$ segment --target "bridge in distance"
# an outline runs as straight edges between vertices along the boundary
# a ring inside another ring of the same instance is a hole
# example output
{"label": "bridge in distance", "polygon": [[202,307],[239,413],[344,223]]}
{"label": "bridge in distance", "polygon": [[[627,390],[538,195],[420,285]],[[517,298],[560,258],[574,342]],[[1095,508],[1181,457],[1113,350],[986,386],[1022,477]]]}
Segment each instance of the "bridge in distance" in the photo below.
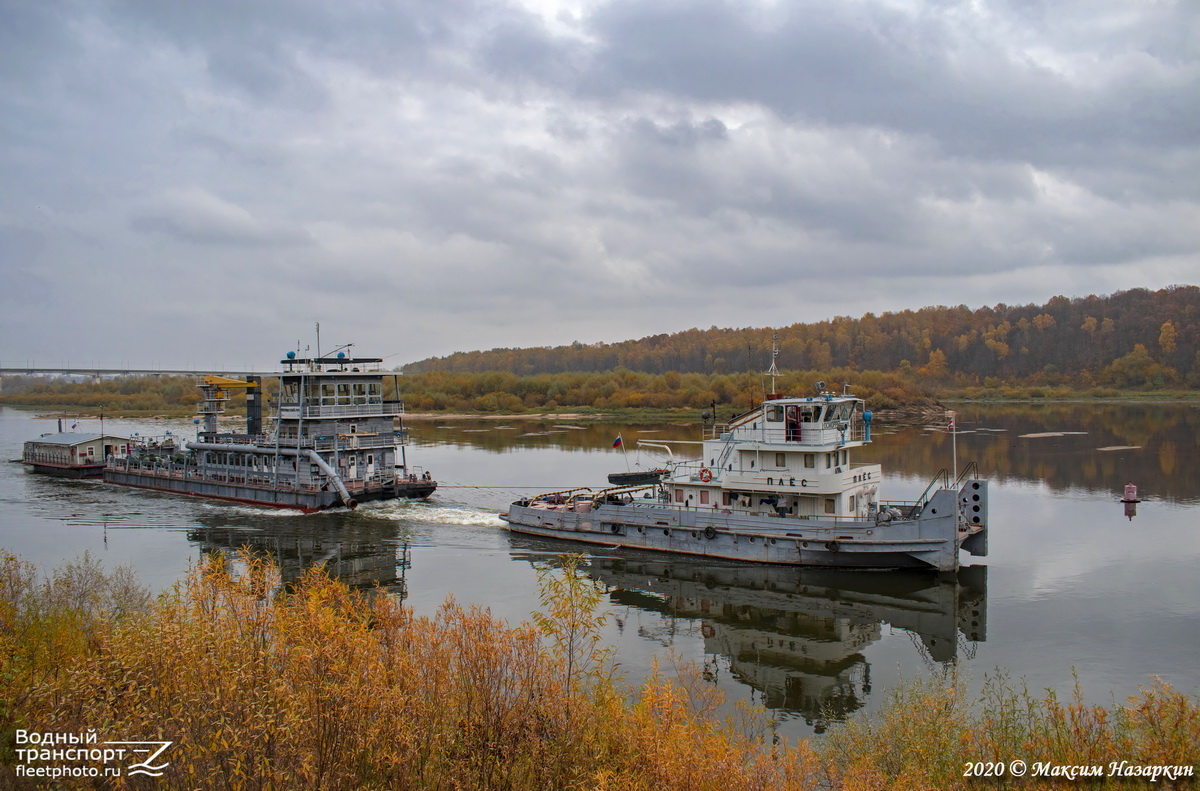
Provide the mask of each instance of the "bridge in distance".
{"label": "bridge in distance", "polygon": [[97,378],[108,376],[159,376],[166,375],[189,376],[201,376],[211,374],[233,377],[264,376],[277,376],[279,371],[264,372],[229,369],[201,369],[181,370],[159,369],[106,368],[75,366],[64,367],[0,367],[0,376],[27,376],[60,375],[87,376]]}

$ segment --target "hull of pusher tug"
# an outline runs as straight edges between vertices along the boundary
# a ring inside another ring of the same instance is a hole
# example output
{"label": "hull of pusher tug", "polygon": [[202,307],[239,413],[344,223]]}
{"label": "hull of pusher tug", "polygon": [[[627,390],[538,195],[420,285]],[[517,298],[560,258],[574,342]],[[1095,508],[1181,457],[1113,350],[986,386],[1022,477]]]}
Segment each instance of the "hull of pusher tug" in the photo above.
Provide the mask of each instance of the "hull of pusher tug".
{"label": "hull of pusher tug", "polygon": [[[431,476],[408,468],[405,453],[406,431],[402,425],[403,403],[384,399],[384,377],[379,358],[354,358],[341,354],[302,360],[289,351],[275,396],[271,433],[263,432],[260,376],[239,380],[215,376],[203,377],[201,416],[204,422],[194,441],[180,441],[175,437],[141,438],[124,457],[110,459],[104,470],[104,481],[120,485],[255,505],[315,512],[334,507],[356,508],[360,503],[391,498],[427,498],[438,486]],[[247,416],[245,433],[218,433],[217,422],[232,389],[246,389]]]}

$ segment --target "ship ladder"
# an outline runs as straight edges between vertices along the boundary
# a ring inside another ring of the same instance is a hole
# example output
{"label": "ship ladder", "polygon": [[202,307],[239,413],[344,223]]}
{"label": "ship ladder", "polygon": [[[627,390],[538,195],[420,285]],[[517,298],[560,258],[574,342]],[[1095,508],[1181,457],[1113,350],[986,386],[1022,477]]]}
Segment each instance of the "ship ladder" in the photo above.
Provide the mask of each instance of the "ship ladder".
{"label": "ship ladder", "polygon": [[723,450],[713,466],[719,470],[723,470],[734,448],[734,443],[731,441],[727,441]]}

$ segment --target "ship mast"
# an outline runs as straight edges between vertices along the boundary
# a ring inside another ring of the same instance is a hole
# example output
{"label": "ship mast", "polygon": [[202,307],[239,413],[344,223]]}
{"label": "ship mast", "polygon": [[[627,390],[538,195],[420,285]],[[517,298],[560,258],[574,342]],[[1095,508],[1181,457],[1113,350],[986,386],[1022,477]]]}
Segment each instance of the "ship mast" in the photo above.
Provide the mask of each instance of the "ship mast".
{"label": "ship mast", "polygon": [[779,374],[777,367],[776,360],[778,354],[777,343],[777,334],[773,332],[772,341],[771,363],[766,375],[771,376],[771,388],[768,400],[777,398],[778,394],[776,391],[776,379]]}

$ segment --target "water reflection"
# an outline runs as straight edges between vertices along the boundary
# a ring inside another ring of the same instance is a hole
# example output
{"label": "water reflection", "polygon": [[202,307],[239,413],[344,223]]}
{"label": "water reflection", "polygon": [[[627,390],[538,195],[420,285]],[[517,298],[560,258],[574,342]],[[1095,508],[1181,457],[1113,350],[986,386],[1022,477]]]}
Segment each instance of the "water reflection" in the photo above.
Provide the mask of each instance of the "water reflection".
{"label": "water reflection", "polygon": [[[930,574],[902,572],[849,572],[713,562],[687,558],[660,558],[638,554],[625,557],[592,556],[584,571],[607,588],[611,607],[627,610],[631,608],[661,616],[661,627],[643,628],[638,637],[669,646],[688,622],[699,622],[705,656],[705,673],[712,678],[725,666],[738,681],[756,690],[763,705],[786,716],[800,716],[817,731],[866,705],[872,690],[871,667],[863,651],[882,637],[885,627],[907,633],[929,666],[944,665],[972,655],[977,644],[987,639],[987,568],[982,566],[968,567],[946,580]],[[512,537],[514,556],[534,563],[545,562],[558,543]]]}
{"label": "water reflection", "polygon": [[568,419],[523,419],[508,421],[485,419],[427,420],[409,421],[418,442],[429,444],[450,444],[503,453],[515,448],[602,449],[610,448],[613,440],[618,432],[623,432],[632,447],[636,438],[653,439],[665,434],[680,439],[698,439],[700,420],[666,425],[623,426],[619,428],[614,423],[589,421],[572,422]]}
{"label": "water reflection", "polygon": [[200,519],[201,526],[188,531],[187,538],[205,554],[223,554],[231,558],[243,548],[267,555],[279,566],[282,582],[290,586],[296,584],[308,570],[320,566],[331,576],[354,588],[372,590],[377,588],[407,598],[406,572],[411,566],[411,551],[407,542],[397,540],[395,523],[383,520],[347,518],[346,513],[308,515],[289,519],[276,529],[264,528],[251,517],[246,517],[243,524],[232,523],[228,516]]}
{"label": "water reflection", "polygon": [[[1076,404],[957,406],[958,459],[976,461],[983,474],[994,480],[1042,481],[1055,491],[1082,489],[1118,499],[1127,480],[1137,482],[1143,496],[1183,503],[1199,503],[1194,472],[1200,457],[1200,408],[1192,404],[1166,403]],[[929,477],[930,472],[950,464],[951,440],[941,420],[926,425],[881,425],[883,440],[863,452],[863,459],[881,463],[887,472]]]}

